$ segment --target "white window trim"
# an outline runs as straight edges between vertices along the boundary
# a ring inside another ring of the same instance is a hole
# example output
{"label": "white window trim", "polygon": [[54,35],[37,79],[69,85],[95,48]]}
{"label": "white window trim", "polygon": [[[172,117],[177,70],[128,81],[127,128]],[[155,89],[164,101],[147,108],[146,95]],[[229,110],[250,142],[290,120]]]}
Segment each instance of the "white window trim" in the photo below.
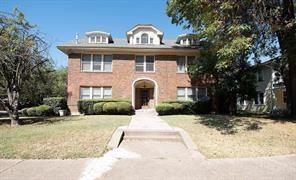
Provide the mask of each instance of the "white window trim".
{"label": "white window trim", "polygon": [[[106,73],[111,72],[113,72],[113,54],[108,54],[102,53],[104,54],[81,54],[80,63],[81,65],[80,66],[81,72],[108,72]],[[82,67],[82,56],[85,55],[91,55],[90,68],[90,70],[83,70]],[[104,55],[110,55],[112,56],[111,69],[110,71],[104,71],[104,66],[103,68],[104,62]],[[101,55],[101,70],[94,70],[93,67],[93,56],[95,55]]]}
{"label": "white window trim", "polygon": [[[139,54],[135,55],[135,72],[140,73],[144,73],[142,72],[147,73],[155,73],[156,69],[155,68],[155,55],[142,55]],[[144,58],[144,66],[143,64],[144,68],[143,66],[143,71],[136,71],[136,56],[143,56]],[[146,71],[146,56],[153,56],[154,60],[153,67],[153,71]]]}
{"label": "white window trim", "polygon": [[[94,44],[99,43],[108,44],[108,39],[109,41],[108,36],[103,36],[106,37],[106,42],[104,42],[102,41],[103,35],[91,35],[89,36],[88,37],[88,43]],[[92,42],[91,39],[93,37],[95,37],[95,42]]]}
{"label": "white window trim", "polygon": [[[187,73],[188,71],[188,57],[192,57],[196,58],[196,56],[179,56],[176,58],[181,57],[185,57],[185,64],[184,71],[179,71],[178,64],[177,62],[177,73]],[[177,60],[178,62],[178,59]]]}
{"label": "white window trim", "polygon": [[189,99],[188,96],[188,89],[191,88],[195,88],[196,89],[195,94],[196,100],[200,100],[198,98],[198,89],[201,88],[205,88],[206,90],[206,95],[205,93],[206,98],[208,95],[208,91],[207,87],[177,87],[177,99],[178,97],[178,88],[185,88],[185,101],[193,101]]}
{"label": "white window trim", "polygon": [[110,100],[112,97],[112,86],[100,86],[102,87],[96,86],[80,86],[80,99],[82,99],[81,87],[82,88],[90,88],[90,94],[89,99],[93,99],[93,88],[100,88],[101,93],[100,94],[100,98],[98,99],[104,99],[104,93],[103,95],[104,91],[104,88],[111,88],[111,95]]}

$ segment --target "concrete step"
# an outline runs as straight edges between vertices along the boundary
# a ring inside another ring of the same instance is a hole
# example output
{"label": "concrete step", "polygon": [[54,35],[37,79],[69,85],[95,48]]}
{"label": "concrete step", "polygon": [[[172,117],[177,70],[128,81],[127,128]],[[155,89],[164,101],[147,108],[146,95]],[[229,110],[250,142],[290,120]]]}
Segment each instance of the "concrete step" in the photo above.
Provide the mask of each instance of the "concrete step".
{"label": "concrete step", "polygon": [[181,137],[178,131],[170,130],[160,130],[152,129],[154,130],[144,129],[129,129],[124,131],[124,139],[134,139],[138,140],[143,139],[141,140],[146,140],[150,139],[150,140],[169,141],[182,141]]}
{"label": "concrete step", "polygon": [[176,136],[177,137],[173,137],[157,136],[126,136],[122,139],[127,140],[150,140],[159,141],[174,142],[182,142],[182,139],[181,138]]}

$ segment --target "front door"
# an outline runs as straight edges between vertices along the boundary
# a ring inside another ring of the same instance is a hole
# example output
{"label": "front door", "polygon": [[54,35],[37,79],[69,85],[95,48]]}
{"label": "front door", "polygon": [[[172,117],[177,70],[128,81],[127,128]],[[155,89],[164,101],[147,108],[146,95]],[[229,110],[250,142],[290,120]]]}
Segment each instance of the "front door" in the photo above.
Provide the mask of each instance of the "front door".
{"label": "front door", "polygon": [[141,95],[140,94],[141,102],[141,107],[143,108],[148,107],[149,99],[150,101],[149,94],[149,89],[141,89],[141,93],[140,91]]}

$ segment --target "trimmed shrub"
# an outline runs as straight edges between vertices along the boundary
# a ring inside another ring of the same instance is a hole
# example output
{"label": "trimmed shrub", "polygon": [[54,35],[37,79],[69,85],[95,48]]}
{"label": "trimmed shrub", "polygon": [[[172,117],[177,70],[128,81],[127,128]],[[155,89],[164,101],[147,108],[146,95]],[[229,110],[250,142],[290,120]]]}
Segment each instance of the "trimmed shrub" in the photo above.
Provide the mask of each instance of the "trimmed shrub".
{"label": "trimmed shrub", "polygon": [[194,102],[195,101],[166,101],[163,103],[174,104],[180,104],[184,107],[182,107],[182,112],[179,111],[178,113],[181,114],[194,114],[194,108],[193,110]]}
{"label": "trimmed shrub", "polygon": [[156,111],[157,111],[159,115],[169,115],[174,114],[174,108],[172,104],[166,103],[162,103],[156,106]]}
{"label": "trimmed shrub", "polygon": [[39,105],[41,106],[33,107],[29,108],[26,110],[27,116],[50,116],[54,115],[53,109],[50,106],[46,105]]}
{"label": "trimmed shrub", "polygon": [[184,105],[180,103],[171,103],[172,107],[173,105],[174,110],[174,114],[182,114],[184,111]]}
{"label": "trimmed shrub", "polygon": [[124,102],[118,102],[117,104],[116,102],[117,108],[118,115],[119,114],[128,115],[131,115],[133,110],[132,105],[130,103]]}
{"label": "trimmed shrub", "polygon": [[54,111],[53,110],[50,106],[46,105],[41,105],[37,107],[36,108],[36,116],[50,116],[54,115]]}
{"label": "trimmed shrub", "polygon": [[46,105],[50,106],[53,110],[55,115],[59,115],[59,110],[67,110],[67,111],[69,110],[67,104],[67,99],[63,97],[52,97],[48,98],[44,98],[43,101],[44,105]]}
{"label": "trimmed shrub", "polygon": [[93,108],[94,104],[101,102],[126,102],[131,104],[131,101],[127,100],[123,100],[107,99],[83,99],[85,100],[80,100],[77,102],[78,110],[81,114],[89,115],[94,114]]}
{"label": "trimmed shrub", "polygon": [[94,114],[98,115],[103,114],[103,107],[106,102],[100,102],[93,105],[93,110]]}
{"label": "trimmed shrub", "polygon": [[103,112],[107,114],[117,114],[118,113],[117,108],[117,103],[115,102],[108,102],[104,104],[103,107]]}
{"label": "trimmed shrub", "polygon": [[32,108],[28,108],[27,111],[26,111],[28,116],[36,116],[36,107],[30,107]]}
{"label": "trimmed shrub", "polygon": [[23,108],[21,111],[23,116],[28,116],[27,110],[30,108]]}

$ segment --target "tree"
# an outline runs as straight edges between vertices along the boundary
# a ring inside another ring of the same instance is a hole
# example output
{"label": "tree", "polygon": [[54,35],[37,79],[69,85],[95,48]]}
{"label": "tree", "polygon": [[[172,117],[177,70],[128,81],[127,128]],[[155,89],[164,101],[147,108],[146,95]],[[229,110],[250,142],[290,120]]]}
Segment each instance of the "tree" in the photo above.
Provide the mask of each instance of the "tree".
{"label": "tree", "polygon": [[[19,105],[20,103],[21,108],[28,107],[30,107],[40,105],[43,103],[43,99],[49,97],[67,97],[67,69],[63,67],[55,69],[51,64],[47,64],[49,65],[37,69],[36,73],[33,74],[30,80],[30,81],[25,82],[22,89],[22,95],[19,100]],[[31,90],[34,89],[34,91]]]}
{"label": "tree", "polygon": [[292,116],[296,116],[296,96],[292,96],[296,91],[296,57],[295,18],[295,13],[293,0],[246,0],[242,1],[236,0],[224,0],[220,1],[202,0],[169,0],[167,8],[167,14],[172,18],[172,22],[179,25],[183,24],[185,28],[191,28],[197,33],[199,38],[212,43],[211,49],[216,52],[218,59],[216,67],[221,69],[226,68],[232,64],[235,59],[242,58],[246,61],[251,57],[255,63],[260,63],[260,56],[269,56],[273,58],[278,54],[282,55],[278,62],[278,66],[281,74],[284,78],[285,85],[287,90],[288,107]]}
{"label": "tree", "polygon": [[[0,90],[6,92],[7,96],[6,98],[1,98],[0,101],[8,113],[11,121],[12,126],[20,124],[18,112],[19,108],[19,99],[22,95],[22,89],[26,82],[29,82],[31,78],[44,64],[49,63],[48,53],[48,46],[44,40],[39,35],[34,26],[25,20],[23,13],[15,9],[13,14],[4,13],[0,13]],[[34,92],[34,89],[29,90]]]}

